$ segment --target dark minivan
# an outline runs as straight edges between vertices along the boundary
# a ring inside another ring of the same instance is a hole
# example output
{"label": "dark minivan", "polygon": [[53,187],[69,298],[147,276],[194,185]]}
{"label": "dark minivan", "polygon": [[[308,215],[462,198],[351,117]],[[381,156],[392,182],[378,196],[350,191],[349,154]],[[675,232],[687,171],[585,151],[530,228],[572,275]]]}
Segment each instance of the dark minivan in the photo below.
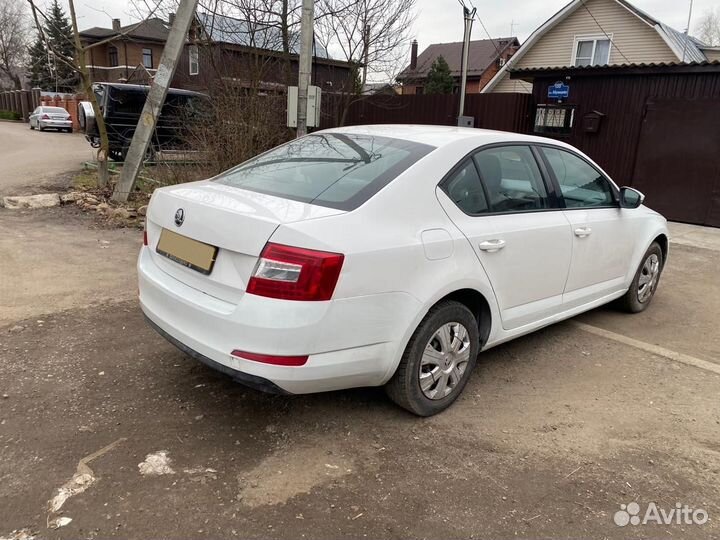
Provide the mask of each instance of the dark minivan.
{"label": "dark minivan", "polygon": [[[95,83],[93,89],[107,128],[109,143],[109,157],[117,161],[124,161],[141,115],[150,86],[116,83]],[[147,159],[152,159],[157,151],[178,149],[182,148],[187,131],[188,124],[201,115],[208,98],[205,94],[181,89],[170,88],[159,117],[154,135],[148,150]],[[88,100],[78,104],[79,122],[87,140],[96,148],[100,146],[99,134],[92,106]]]}

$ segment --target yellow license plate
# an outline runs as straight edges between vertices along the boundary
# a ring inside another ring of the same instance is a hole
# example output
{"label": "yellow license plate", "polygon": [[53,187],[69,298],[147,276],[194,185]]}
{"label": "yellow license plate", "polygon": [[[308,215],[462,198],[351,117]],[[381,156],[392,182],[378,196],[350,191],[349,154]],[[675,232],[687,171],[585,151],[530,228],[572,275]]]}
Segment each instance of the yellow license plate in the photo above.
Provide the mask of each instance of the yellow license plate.
{"label": "yellow license plate", "polygon": [[195,240],[166,229],[162,229],[156,252],[182,265],[207,275],[211,273],[218,251],[217,247]]}

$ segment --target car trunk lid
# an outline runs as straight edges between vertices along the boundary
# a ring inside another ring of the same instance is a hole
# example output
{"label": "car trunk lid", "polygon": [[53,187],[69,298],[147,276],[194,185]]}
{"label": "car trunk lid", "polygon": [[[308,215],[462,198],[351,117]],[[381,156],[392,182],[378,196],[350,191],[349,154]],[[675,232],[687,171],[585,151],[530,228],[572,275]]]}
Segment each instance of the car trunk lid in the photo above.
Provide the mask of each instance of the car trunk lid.
{"label": "car trunk lid", "polygon": [[[227,302],[236,303],[243,294],[263,248],[279,225],[343,213],[343,211],[244,190],[210,181],[203,181],[159,189],[154,192],[147,216],[147,229],[153,260],[163,271],[187,285]],[[163,229],[217,248],[214,265],[207,275],[177,262],[157,252],[157,246]]]}

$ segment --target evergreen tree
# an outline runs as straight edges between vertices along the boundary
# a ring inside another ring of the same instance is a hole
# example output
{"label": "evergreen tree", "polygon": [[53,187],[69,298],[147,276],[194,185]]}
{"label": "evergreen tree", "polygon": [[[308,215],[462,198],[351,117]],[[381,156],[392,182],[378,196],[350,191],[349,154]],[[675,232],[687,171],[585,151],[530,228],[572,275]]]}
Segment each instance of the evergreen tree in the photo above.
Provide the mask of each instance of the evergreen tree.
{"label": "evergreen tree", "polygon": [[38,35],[37,39],[28,51],[29,57],[27,68],[27,75],[30,80],[31,88],[39,88],[46,90],[54,89],[54,81],[49,70],[48,59],[48,52],[42,38]]}
{"label": "evergreen tree", "polygon": [[66,15],[57,0],[54,0],[49,12],[43,28],[44,33],[50,46],[48,47],[38,31],[37,39],[29,49],[29,62],[27,66],[27,73],[32,87],[38,87],[46,91],[75,92],[79,83],[79,77],[73,69],[55,56],[55,52],[63,57],[73,59],[75,54],[73,30]]}
{"label": "evergreen tree", "polygon": [[74,46],[74,36],[72,27],[65,13],[59,5],[58,0],[54,0],[45,26],[46,35],[50,44],[51,51],[50,60],[50,68],[52,72],[52,84],[50,89],[54,89],[56,84],[59,92],[74,92],[79,84],[79,77],[73,69],[61,60],[54,57],[52,53],[54,51],[66,58],[74,58],[75,53]]}
{"label": "evergreen tree", "polygon": [[446,61],[442,56],[438,56],[433,63],[428,73],[427,80],[424,91],[425,94],[448,94],[452,93],[454,82],[450,69]]}

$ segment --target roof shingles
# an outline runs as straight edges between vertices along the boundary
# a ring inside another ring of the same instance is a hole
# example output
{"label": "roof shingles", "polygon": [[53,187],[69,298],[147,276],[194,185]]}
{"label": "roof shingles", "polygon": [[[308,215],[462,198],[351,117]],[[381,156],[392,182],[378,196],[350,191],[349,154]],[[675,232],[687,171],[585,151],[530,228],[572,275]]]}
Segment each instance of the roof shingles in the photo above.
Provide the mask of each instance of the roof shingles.
{"label": "roof shingles", "polygon": [[[441,56],[448,62],[452,76],[460,76],[461,72],[463,42],[453,42],[451,43],[443,43],[431,44],[418,56],[416,69],[412,70],[409,66],[400,73],[397,79],[425,78],[436,58]],[[474,76],[481,75],[497,58],[502,51],[511,45],[520,46],[516,37],[491,39],[470,41],[468,59],[468,76]]]}

